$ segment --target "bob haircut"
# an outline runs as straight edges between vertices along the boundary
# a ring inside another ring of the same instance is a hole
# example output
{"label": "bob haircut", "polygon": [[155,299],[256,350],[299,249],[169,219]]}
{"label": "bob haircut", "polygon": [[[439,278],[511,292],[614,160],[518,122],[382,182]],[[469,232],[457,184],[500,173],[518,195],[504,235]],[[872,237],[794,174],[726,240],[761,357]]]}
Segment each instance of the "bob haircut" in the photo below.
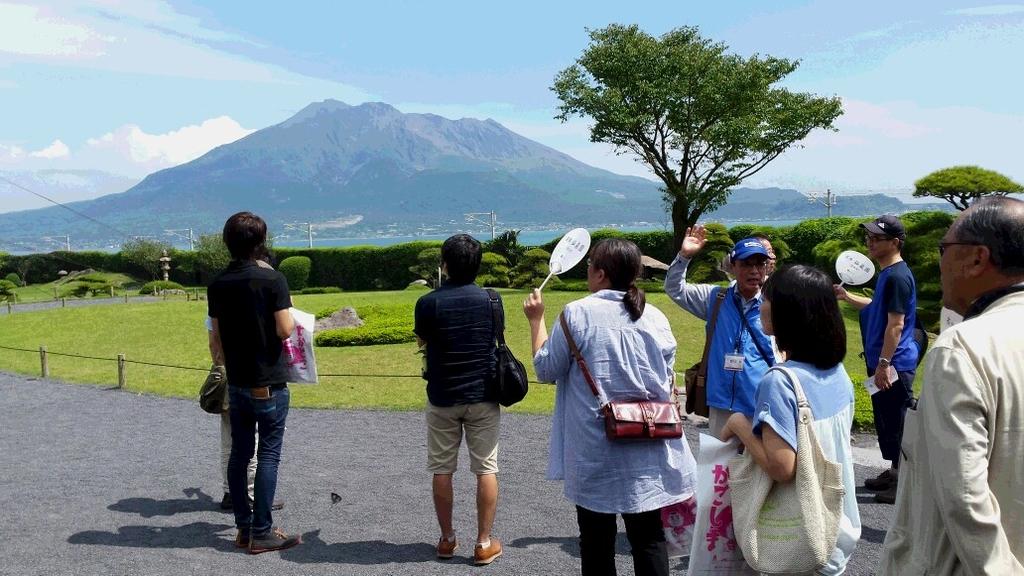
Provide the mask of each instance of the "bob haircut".
{"label": "bob haircut", "polygon": [[762,288],[763,297],[770,302],[772,327],[779,349],[787,353],[789,359],[811,364],[820,369],[832,368],[845,358],[847,347],[847,337],[845,327],[834,292],[832,279],[823,272],[814,267],[803,265],[783,266],[772,274]]}
{"label": "bob haircut", "polygon": [[233,260],[248,260],[255,259],[265,256],[267,252],[265,244],[267,232],[267,226],[264,220],[251,212],[240,212],[229,217],[224,226],[222,236],[224,242]]}

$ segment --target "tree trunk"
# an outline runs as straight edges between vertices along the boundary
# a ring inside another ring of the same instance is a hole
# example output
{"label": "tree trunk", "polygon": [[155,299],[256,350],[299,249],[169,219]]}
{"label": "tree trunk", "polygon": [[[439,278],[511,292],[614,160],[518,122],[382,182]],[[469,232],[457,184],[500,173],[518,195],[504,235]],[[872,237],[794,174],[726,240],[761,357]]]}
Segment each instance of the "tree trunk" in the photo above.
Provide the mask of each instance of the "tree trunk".
{"label": "tree trunk", "polygon": [[673,247],[677,252],[681,246],[686,234],[686,230],[694,226],[702,214],[696,207],[691,213],[689,201],[682,195],[676,195],[672,203],[673,241]]}

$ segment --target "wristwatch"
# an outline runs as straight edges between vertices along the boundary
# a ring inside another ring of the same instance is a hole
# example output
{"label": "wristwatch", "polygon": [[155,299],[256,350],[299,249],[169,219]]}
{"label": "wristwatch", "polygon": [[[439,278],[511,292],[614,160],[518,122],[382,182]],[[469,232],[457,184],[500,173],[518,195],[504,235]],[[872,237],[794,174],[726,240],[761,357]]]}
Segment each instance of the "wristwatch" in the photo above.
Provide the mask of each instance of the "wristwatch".
{"label": "wristwatch", "polygon": [[892,365],[889,359],[884,357],[880,357],[878,360],[878,365],[883,365],[888,366]]}

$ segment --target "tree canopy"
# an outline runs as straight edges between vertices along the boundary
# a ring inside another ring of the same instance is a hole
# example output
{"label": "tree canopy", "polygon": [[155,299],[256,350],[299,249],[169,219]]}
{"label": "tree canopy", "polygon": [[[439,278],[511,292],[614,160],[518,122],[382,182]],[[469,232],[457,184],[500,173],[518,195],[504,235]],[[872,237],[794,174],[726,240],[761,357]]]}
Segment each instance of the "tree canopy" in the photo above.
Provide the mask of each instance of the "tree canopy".
{"label": "tree canopy", "polygon": [[613,144],[620,153],[632,152],[660,178],[673,221],[675,247],[680,245],[686,229],[696,223],[701,215],[724,205],[732,188],[763,168],[815,128],[834,129],[833,121],[843,112],[838,98],[790,92],[777,84],[798,67],[798,61],[755,55],[748,58],[726,53],[727,46],[702,37],[696,27],[680,27],[656,39],[637,27],[614,24],[602,29],[589,31],[591,42],[574,64],[558,73],[552,89],[562,101],[556,118],[565,121],[576,115],[592,120],[591,141]]}
{"label": "tree canopy", "polygon": [[126,240],[122,245],[121,252],[122,258],[144,271],[154,279],[157,279],[161,271],[160,259],[165,250],[169,252],[173,249],[168,243],[139,237]]}
{"label": "tree canopy", "polygon": [[964,210],[974,201],[984,196],[1024,192],[1024,186],[997,172],[974,166],[956,166],[935,171],[915,182],[914,197],[924,197],[928,196],[942,198],[959,210]]}

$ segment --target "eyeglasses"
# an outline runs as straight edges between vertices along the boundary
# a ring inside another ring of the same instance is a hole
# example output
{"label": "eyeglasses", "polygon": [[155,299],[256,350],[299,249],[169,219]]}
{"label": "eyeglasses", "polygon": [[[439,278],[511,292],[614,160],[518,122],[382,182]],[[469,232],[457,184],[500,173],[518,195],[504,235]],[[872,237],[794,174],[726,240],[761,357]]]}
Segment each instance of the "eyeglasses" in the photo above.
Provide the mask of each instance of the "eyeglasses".
{"label": "eyeglasses", "polygon": [[939,242],[937,246],[941,258],[944,254],[945,250],[948,246],[961,245],[969,245],[976,246],[980,244],[973,242]]}
{"label": "eyeglasses", "polygon": [[873,242],[871,241],[877,242],[895,240],[896,238],[884,235],[866,234],[865,237],[865,242]]}
{"label": "eyeglasses", "polygon": [[768,260],[756,262],[751,259],[747,259],[745,260],[737,260],[734,265],[741,267],[747,268],[751,268],[766,269],[768,265]]}

